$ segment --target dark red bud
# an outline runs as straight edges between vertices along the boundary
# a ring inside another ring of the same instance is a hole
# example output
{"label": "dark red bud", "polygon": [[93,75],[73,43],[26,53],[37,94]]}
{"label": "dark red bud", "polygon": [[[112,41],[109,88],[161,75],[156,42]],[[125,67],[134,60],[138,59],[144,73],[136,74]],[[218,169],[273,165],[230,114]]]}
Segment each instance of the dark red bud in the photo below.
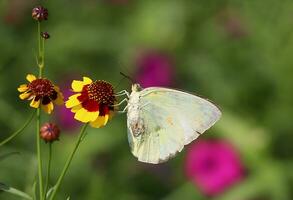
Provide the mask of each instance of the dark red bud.
{"label": "dark red bud", "polygon": [[49,39],[50,37],[49,33],[47,32],[42,32],[41,35],[41,37],[45,39]]}
{"label": "dark red bud", "polygon": [[43,124],[40,130],[40,137],[46,142],[53,142],[59,139],[60,131],[59,127],[55,124],[51,123],[46,123],[44,124]]}
{"label": "dark red bud", "polygon": [[47,20],[48,18],[48,10],[45,8],[41,6],[37,6],[33,8],[32,11],[32,18],[38,21],[40,21]]}

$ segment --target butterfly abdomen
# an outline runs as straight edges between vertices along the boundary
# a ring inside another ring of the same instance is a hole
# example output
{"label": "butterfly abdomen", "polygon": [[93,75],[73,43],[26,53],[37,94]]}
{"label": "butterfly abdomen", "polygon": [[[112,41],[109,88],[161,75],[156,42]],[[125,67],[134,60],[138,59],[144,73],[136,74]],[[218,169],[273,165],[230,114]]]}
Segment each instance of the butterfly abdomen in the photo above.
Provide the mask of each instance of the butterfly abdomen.
{"label": "butterfly abdomen", "polygon": [[130,123],[131,128],[132,130],[132,134],[133,132],[134,137],[137,137],[144,133],[145,131],[144,123],[140,120],[136,121],[134,121]]}
{"label": "butterfly abdomen", "polygon": [[143,120],[140,116],[139,100],[140,100],[139,92],[133,91],[130,96],[128,106],[128,112],[127,112],[130,128],[134,137],[137,137],[145,132],[145,128]]}

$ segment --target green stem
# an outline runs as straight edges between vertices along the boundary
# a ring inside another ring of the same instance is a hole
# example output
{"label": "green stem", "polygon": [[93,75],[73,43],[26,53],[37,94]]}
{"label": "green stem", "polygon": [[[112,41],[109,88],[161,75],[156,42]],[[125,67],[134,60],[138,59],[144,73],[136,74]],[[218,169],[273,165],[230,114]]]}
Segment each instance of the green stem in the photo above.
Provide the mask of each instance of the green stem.
{"label": "green stem", "polygon": [[42,74],[44,66],[44,61],[45,57],[44,52],[45,47],[44,46],[44,38],[41,37],[41,24],[38,20],[38,26],[37,31],[38,35],[37,39],[38,37],[38,64],[37,62],[39,69],[39,78],[43,77],[42,76]]}
{"label": "green stem", "polygon": [[44,198],[42,199],[46,199],[46,196],[48,191],[50,176],[51,165],[52,151],[52,143],[49,143],[49,153],[48,160],[47,173],[45,185],[45,189]]}
{"label": "green stem", "polygon": [[38,54],[40,57],[41,53],[41,24],[38,20],[37,25],[38,25],[37,28],[37,33],[38,35],[37,34],[38,42]]}
{"label": "green stem", "polygon": [[80,144],[83,139],[86,132],[85,131],[87,127],[88,124],[85,124],[82,128],[79,135],[78,139],[73,150],[68,158],[58,179],[56,184],[55,184],[53,192],[51,197],[50,200],[52,200],[54,199],[61,184],[66,173],[77,150]]}
{"label": "green stem", "polygon": [[43,77],[42,76],[43,67],[39,67],[39,78]]}
{"label": "green stem", "polygon": [[38,36],[37,34],[38,48],[38,63],[37,63],[39,67],[39,69],[42,64],[41,55],[41,48],[42,50],[41,43],[41,24],[38,20],[37,25],[37,32]]}
{"label": "green stem", "polygon": [[43,197],[43,185],[42,168],[42,160],[40,138],[40,125],[41,117],[40,108],[38,108],[37,111],[37,126],[36,133],[37,149],[37,154],[38,166],[38,170],[39,186],[39,194],[41,200]]}
{"label": "green stem", "polygon": [[[43,185],[42,166],[42,162],[41,143],[40,138],[39,133],[40,135],[41,114],[41,111],[40,106],[37,110],[37,124],[36,135],[37,151],[38,169],[39,188],[39,192],[40,200],[42,200],[44,196],[43,193]],[[44,65],[44,55],[43,51],[44,47],[42,47],[41,42],[41,24],[38,20],[38,35],[37,39],[38,43],[38,60],[39,74],[39,78],[42,78],[42,72]]]}
{"label": "green stem", "polygon": [[4,145],[5,144],[11,140],[24,130],[29,124],[32,120],[35,114],[35,111],[34,111],[29,118],[21,128],[16,131],[7,138],[1,142],[0,141],[0,146]]}
{"label": "green stem", "polygon": [[41,54],[42,52],[42,64],[44,65],[41,66],[41,70],[43,70],[45,63],[45,39],[43,38],[41,38],[42,42],[42,49]]}

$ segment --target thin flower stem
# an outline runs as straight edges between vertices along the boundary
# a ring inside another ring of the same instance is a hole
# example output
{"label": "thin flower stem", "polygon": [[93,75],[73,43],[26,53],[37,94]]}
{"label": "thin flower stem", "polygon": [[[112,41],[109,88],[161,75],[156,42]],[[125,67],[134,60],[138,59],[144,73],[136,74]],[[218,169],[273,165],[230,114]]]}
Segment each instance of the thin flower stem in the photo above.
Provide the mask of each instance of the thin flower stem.
{"label": "thin flower stem", "polygon": [[43,67],[39,67],[39,78],[43,77],[42,76]]}
{"label": "thin flower stem", "polygon": [[52,151],[52,143],[49,143],[49,151],[48,160],[47,173],[45,185],[45,189],[44,198],[42,199],[46,199],[46,196],[48,191],[50,176],[51,165]]}
{"label": "thin flower stem", "polygon": [[38,49],[38,56],[37,63],[39,67],[40,63],[40,59],[41,51],[40,53],[41,49],[41,40],[40,42],[41,38],[40,36],[41,32],[41,26],[40,22],[37,22],[37,35]]}
{"label": "thin flower stem", "polygon": [[42,43],[40,51],[41,55],[40,53],[40,57],[39,72],[39,77],[41,78],[43,74],[43,69],[45,65],[45,42],[44,44],[45,39],[40,36],[39,36]]}
{"label": "thin flower stem", "polygon": [[[39,188],[39,192],[40,200],[42,200],[44,196],[43,193],[43,184],[42,165],[42,157],[41,148],[40,133],[41,115],[41,111],[40,107],[38,108],[37,109],[37,120],[36,139],[37,151],[38,169]],[[39,74],[39,78],[42,78],[42,72],[44,65],[44,54],[42,49],[44,49],[41,44],[41,24],[38,20],[38,35],[37,39],[38,43],[38,58]]]}
{"label": "thin flower stem", "polygon": [[5,144],[10,141],[25,129],[30,123],[35,115],[35,111],[34,111],[29,118],[21,128],[16,131],[3,141],[0,143],[0,147],[1,146]]}
{"label": "thin flower stem", "polygon": [[53,192],[51,196],[50,200],[52,200],[54,199],[61,184],[66,173],[77,150],[80,144],[83,139],[86,132],[85,131],[87,127],[88,124],[85,124],[82,128],[80,132],[79,136],[73,150],[68,158],[58,179],[56,184],[55,184]]}
{"label": "thin flower stem", "polygon": [[37,149],[37,153],[38,167],[38,171],[39,187],[39,194],[41,200],[43,197],[43,184],[42,167],[42,160],[40,138],[39,134],[40,132],[40,125],[41,117],[40,108],[38,108],[37,111],[37,126],[36,133]]}
{"label": "thin flower stem", "polygon": [[44,48],[45,50],[44,44],[45,46],[44,42],[44,38],[41,37],[41,24],[38,20],[38,32],[37,30],[38,36],[38,63],[37,62],[39,69],[39,78],[43,77],[42,76],[42,74],[44,66],[45,53]]}
{"label": "thin flower stem", "polygon": [[41,48],[42,50],[41,43],[41,34],[40,36],[41,32],[41,24],[38,20],[37,25],[37,33],[38,49],[38,61],[37,59],[38,63],[37,63],[39,67],[40,69],[42,64],[41,55]]}

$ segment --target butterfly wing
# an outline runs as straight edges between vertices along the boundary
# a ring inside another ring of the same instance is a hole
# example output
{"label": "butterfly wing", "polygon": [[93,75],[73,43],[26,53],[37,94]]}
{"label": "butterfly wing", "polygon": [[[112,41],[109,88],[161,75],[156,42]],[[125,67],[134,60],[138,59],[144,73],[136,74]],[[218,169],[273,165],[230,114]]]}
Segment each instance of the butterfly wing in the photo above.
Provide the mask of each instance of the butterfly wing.
{"label": "butterfly wing", "polygon": [[137,125],[143,128],[143,132],[136,137],[135,130],[128,119],[128,138],[132,152],[138,159],[140,161],[154,164],[166,161],[182,150],[184,146],[197,138],[201,134],[208,129],[220,118],[221,114],[220,110],[213,104],[209,101],[200,97],[184,92],[166,88],[153,87],[144,89],[140,92],[139,107],[139,111],[135,126]]}

